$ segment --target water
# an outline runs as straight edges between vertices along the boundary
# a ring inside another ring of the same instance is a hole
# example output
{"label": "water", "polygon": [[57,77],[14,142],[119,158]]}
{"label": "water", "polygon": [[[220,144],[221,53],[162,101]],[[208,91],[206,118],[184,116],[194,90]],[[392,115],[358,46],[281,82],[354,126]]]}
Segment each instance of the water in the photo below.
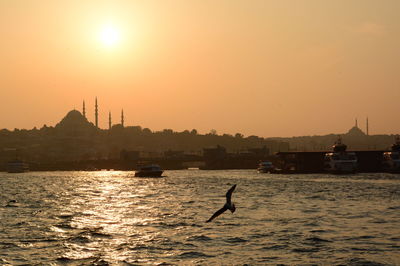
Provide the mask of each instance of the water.
{"label": "water", "polygon": [[[258,174],[254,171],[211,171],[187,170],[187,171],[166,171],[167,177],[159,179],[134,178],[132,172],[50,172],[14,174],[0,173],[0,265],[42,264],[65,265],[221,264],[292,264],[353,265],[400,265],[400,176],[387,174],[361,174],[345,176],[323,175],[280,175]],[[226,212],[209,224],[204,222],[218,209],[223,206],[226,192],[234,184],[238,184],[232,198],[237,208],[235,213]]]}

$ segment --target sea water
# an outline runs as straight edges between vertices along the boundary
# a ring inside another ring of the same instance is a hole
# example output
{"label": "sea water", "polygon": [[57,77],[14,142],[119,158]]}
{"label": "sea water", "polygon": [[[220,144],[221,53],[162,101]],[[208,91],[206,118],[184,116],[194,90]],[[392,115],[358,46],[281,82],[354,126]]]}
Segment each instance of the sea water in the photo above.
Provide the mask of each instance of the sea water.
{"label": "sea water", "polygon": [[[0,173],[0,265],[40,264],[51,265],[84,265],[203,264],[232,265],[244,264],[333,265],[400,265],[400,176],[389,174],[328,175],[324,174],[302,175],[287,175],[259,174],[252,170],[209,171],[194,170],[166,171],[164,178],[137,178],[130,172],[97,171],[93,172],[31,172],[19,174]],[[234,184],[238,184],[231,198],[236,207],[236,213],[227,211],[210,223],[204,222],[225,203],[225,193]]]}

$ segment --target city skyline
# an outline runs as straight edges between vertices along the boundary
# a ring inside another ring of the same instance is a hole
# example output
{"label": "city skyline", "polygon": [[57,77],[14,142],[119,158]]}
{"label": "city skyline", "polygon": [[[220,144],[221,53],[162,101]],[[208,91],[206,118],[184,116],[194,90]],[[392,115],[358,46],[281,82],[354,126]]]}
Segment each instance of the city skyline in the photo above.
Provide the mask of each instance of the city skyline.
{"label": "city skyline", "polygon": [[113,112],[115,122],[122,107],[126,116],[125,125],[137,125],[157,131],[168,128],[177,131],[196,129],[203,134],[215,130],[219,133],[253,135],[265,137],[284,137],[328,134],[334,132],[345,132],[353,125],[354,117],[359,119],[361,130],[366,131],[365,118],[369,117],[369,134],[400,134],[400,126],[397,122],[397,100],[400,96],[400,78],[396,71],[400,66],[400,24],[397,13],[400,7],[400,2],[392,0],[382,2],[357,0],[328,2],[299,0],[295,2],[279,1],[209,1],[193,2],[171,1],[167,3],[159,1],[67,1],[57,2],[46,0],[37,3],[18,1],[0,1],[0,33],[3,37],[0,47],[1,98],[0,111],[0,128],[30,128],[56,124],[72,108],[81,110],[81,99],[87,99],[87,115],[91,120],[94,94],[102,101],[98,124],[102,128],[108,128],[108,112]]}
{"label": "city skyline", "polygon": [[[77,111],[90,123],[95,127],[103,130],[110,129],[116,125],[121,125],[122,127],[139,126],[142,128],[146,128],[139,125],[130,124],[125,126],[125,121],[124,108],[119,109],[121,110],[119,123],[112,123],[112,112],[110,109],[107,114],[107,125],[103,126],[99,124],[99,118],[104,121],[106,120],[99,115],[100,105],[97,97],[95,97],[92,116],[90,112],[88,113],[86,105],[86,100],[82,100],[82,110],[74,108],[66,113],[67,116],[71,111]],[[365,123],[365,127],[359,126],[358,118],[355,118],[353,126],[349,128],[346,132],[336,133],[338,132],[332,132],[325,135],[337,134],[339,135],[348,133],[350,129],[356,128],[360,130],[366,135],[369,136],[369,120],[366,116]],[[213,129],[208,132],[198,132],[201,134],[206,134],[212,132],[221,135],[226,134],[235,135],[225,132],[217,132]],[[63,120],[61,119],[53,125],[47,124],[43,124],[43,126],[48,126],[53,127],[60,123]],[[275,136],[269,138],[289,138],[286,136]],[[168,130],[172,130],[175,132],[180,132],[170,128],[164,128]],[[20,129],[30,130],[30,128],[15,128]],[[184,129],[190,131],[195,129],[198,133],[197,129],[193,128],[194,129]],[[42,126],[36,126],[33,128],[39,128]],[[149,129],[157,133],[157,130]],[[293,137],[304,137],[302,136],[290,136]],[[310,136],[319,136],[314,134],[315,135],[307,135]],[[398,135],[396,134],[387,134],[390,135]],[[236,132],[236,133],[243,134],[240,132]],[[263,137],[262,135],[257,137]],[[9,130],[11,129],[3,128]],[[66,117],[64,114],[64,118]],[[160,131],[165,129],[161,129]]]}

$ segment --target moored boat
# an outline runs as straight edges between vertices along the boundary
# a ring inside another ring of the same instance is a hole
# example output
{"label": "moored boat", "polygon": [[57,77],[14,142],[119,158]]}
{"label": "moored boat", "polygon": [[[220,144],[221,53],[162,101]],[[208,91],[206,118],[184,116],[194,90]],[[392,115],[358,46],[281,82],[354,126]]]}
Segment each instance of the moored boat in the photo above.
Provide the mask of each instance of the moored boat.
{"label": "moored boat", "polygon": [[162,170],[160,166],[155,164],[151,164],[151,165],[142,166],[138,171],[135,171],[135,177],[162,177],[163,170]]}
{"label": "moored boat", "polygon": [[399,173],[400,171],[400,137],[398,136],[397,135],[395,142],[391,147],[391,151],[387,152],[384,152],[383,155],[382,167],[385,172]]}
{"label": "moored boat", "polygon": [[12,161],[10,161],[8,162],[7,167],[7,172],[10,173],[19,173],[28,172],[29,170],[29,165],[25,162],[21,160],[16,159]]}
{"label": "moored boat", "polygon": [[262,161],[264,162],[260,162],[258,166],[257,171],[260,173],[270,173],[274,171],[275,169],[274,164],[273,166],[272,162],[268,161]]}
{"label": "moored boat", "polygon": [[347,146],[341,142],[340,136],[333,146],[333,152],[326,153],[324,159],[324,170],[328,172],[338,174],[342,174],[355,173],[357,170],[357,157],[355,152],[347,152]]}

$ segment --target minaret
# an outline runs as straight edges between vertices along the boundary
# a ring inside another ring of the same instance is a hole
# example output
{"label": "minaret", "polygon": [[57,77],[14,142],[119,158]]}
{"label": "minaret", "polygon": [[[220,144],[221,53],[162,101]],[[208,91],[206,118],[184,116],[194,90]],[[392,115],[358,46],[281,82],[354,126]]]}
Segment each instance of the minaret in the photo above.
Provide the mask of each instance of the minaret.
{"label": "minaret", "polygon": [[369,125],[368,116],[366,119],[366,133],[368,137],[369,135]]}
{"label": "minaret", "polygon": [[83,99],[83,112],[82,110],[83,117],[87,118],[86,117],[86,113],[85,106],[85,102]]}
{"label": "minaret", "polygon": [[109,112],[109,130],[111,130],[112,124],[111,116],[111,112]]}
{"label": "minaret", "polygon": [[123,128],[124,126],[124,113],[122,108],[121,115],[121,124]]}
{"label": "minaret", "polygon": [[356,117],[355,122],[355,127],[358,128],[358,122]]}
{"label": "minaret", "polygon": [[95,103],[95,125],[97,129],[98,127],[98,107],[97,98],[96,96]]}

